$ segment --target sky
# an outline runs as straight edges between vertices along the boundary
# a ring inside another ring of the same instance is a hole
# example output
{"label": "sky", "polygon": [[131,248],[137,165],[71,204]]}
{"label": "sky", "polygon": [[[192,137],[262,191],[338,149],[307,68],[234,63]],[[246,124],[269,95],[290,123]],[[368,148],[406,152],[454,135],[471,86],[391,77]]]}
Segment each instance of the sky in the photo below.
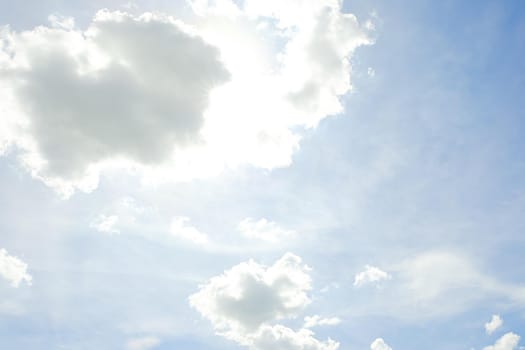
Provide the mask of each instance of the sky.
{"label": "sky", "polygon": [[189,349],[246,350],[524,350],[525,346],[525,99],[525,4],[520,0],[471,2],[412,0],[171,0],[108,1],[0,0],[0,349],[107,350]]}

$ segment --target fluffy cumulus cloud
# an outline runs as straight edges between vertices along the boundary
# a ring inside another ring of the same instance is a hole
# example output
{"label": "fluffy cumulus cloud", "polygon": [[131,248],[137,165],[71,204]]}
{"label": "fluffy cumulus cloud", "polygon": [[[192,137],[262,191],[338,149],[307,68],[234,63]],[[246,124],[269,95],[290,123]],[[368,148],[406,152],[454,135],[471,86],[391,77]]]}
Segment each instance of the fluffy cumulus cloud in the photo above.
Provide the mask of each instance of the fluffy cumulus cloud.
{"label": "fluffy cumulus cloud", "polygon": [[502,318],[498,315],[493,315],[490,321],[486,323],[485,322],[485,327],[486,333],[490,335],[491,334],[496,330],[502,326],[503,322]]}
{"label": "fluffy cumulus cloud", "polygon": [[372,350],[392,350],[392,349],[382,338],[378,338],[374,340],[370,347],[371,349]]}
{"label": "fluffy cumulus cloud", "polygon": [[264,218],[257,220],[251,218],[247,218],[238,223],[238,230],[246,237],[258,239],[270,242],[275,243],[292,238],[296,235],[296,232],[292,230],[288,230],[281,227],[276,223],[268,220]]}
{"label": "fluffy cumulus cloud", "polygon": [[203,245],[209,242],[208,236],[189,224],[190,219],[186,217],[174,217],[171,223],[170,231],[171,235],[181,240],[190,242],[194,244]]}
{"label": "fluffy cumulus cloud", "polygon": [[4,249],[0,249],[0,276],[4,278],[8,282],[15,288],[19,287],[20,283],[24,281],[27,285],[31,285],[32,280],[32,276],[28,274],[27,270],[28,266],[25,262],[14,256],[8,254],[8,252]]}
{"label": "fluffy cumulus cloud", "polygon": [[498,339],[494,345],[488,346],[483,348],[483,350],[512,350],[517,349],[520,338],[520,336],[514,333],[510,332],[505,334],[500,338]]}
{"label": "fluffy cumulus cloud", "polygon": [[291,1],[284,4],[277,1],[245,1],[240,5],[231,0],[212,2],[199,0],[192,3],[195,14],[184,23],[167,15],[146,13],[139,16],[105,10],[98,12],[86,29],[77,28],[72,18],[50,17],[51,24],[20,32],[5,27],[0,30],[0,150],[13,149],[31,174],[67,195],[78,189],[89,191],[96,187],[100,173],[114,168],[138,171],[149,181],[181,180],[213,175],[225,168],[246,164],[269,169],[290,164],[292,154],[298,147],[301,129],[314,127],[321,119],[342,111],[340,97],[351,89],[349,58],[356,48],[371,42],[366,32],[353,15],[342,13],[339,1]]}
{"label": "fluffy cumulus cloud", "polygon": [[311,300],[307,293],[311,288],[311,279],[308,273],[309,269],[298,256],[288,253],[270,266],[265,266],[250,260],[235,266],[221,275],[214,277],[201,287],[199,291],[190,297],[190,304],[205,317],[210,320],[219,334],[255,350],[283,349],[334,350],[338,348],[339,344],[333,340],[321,341],[315,338],[313,332],[307,329],[295,330],[275,322],[281,319],[295,317],[309,304]]}
{"label": "fluffy cumulus cloud", "polygon": [[10,32],[4,36],[4,55],[10,54],[10,59],[2,63],[2,95],[14,104],[5,113],[17,114],[24,125],[16,125],[19,136],[15,141],[25,152],[23,156],[24,162],[34,173],[53,184],[62,180],[84,180],[102,162],[121,158],[144,164],[152,164],[169,159],[176,148],[195,142],[203,122],[203,112],[207,106],[209,89],[228,80],[228,73],[219,60],[219,51],[172,18],[148,14],[138,17],[116,12],[100,11],[85,32],[62,26],[42,27],[20,33]]}
{"label": "fluffy cumulus cloud", "polygon": [[374,266],[366,265],[365,270],[357,274],[354,279],[354,286],[359,287],[367,284],[381,282],[379,281],[387,280],[391,279],[391,275],[384,271]]}
{"label": "fluffy cumulus cloud", "polygon": [[135,338],[128,341],[127,344],[127,349],[132,350],[150,350],[155,348],[161,344],[161,342],[159,338],[151,336],[146,337],[136,338]]}

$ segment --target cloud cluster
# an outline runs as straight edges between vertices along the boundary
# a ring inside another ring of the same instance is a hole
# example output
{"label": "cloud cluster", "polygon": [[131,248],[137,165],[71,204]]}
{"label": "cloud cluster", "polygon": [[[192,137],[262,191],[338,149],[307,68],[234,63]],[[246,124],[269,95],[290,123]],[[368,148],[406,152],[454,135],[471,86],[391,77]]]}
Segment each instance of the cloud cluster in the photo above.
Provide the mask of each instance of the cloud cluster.
{"label": "cloud cluster", "polygon": [[189,298],[191,305],[205,317],[210,320],[219,334],[237,342],[254,350],[286,349],[331,350],[337,349],[339,344],[333,340],[320,341],[314,337],[314,333],[307,329],[301,329],[297,331],[275,322],[281,319],[296,317],[311,301],[307,293],[311,288],[311,280],[308,273],[309,269],[298,256],[288,253],[271,266],[267,267],[250,260],[235,266],[221,275],[212,278]]}
{"label": "cloud cluster", "polygon": [[8,144],[16,149],[23,163],[34,176],[68,196],[77,189],[89,191],[96,187],[100,173],[106,169],[121,168],[138,170],[149,181],[181,180],[213,175],[225,168],[246,164],[269,169],[290,164],[293,152],[297,149],[300,136],[297,130],[313,127],[323,118],[342,111],[341,96],[351,89],[349,59],[355,48],[371,42],[353,15],[342,13],[339,1],[291,1],[284,4],[275,1],[261,2],[247,1],[240,5],[231,0],[212,2],[198,0],[191,3],[196,15],[185,23],[167,15],[146,13],[137,17],[123,12],[99,11],[86,30],[77,28],[72,18],[50,17],[51,25],[20,32],[4,27],[0,33],[0,151],[6,151]]}
{"label": "cloud cluster", "polygon": [[32,280],[32,276],[27,272],[28,265],[17,257],[8,254],[8,252],[4,249],[0,249],[0,276],[1,276],[10,283],[12,287],[18,288],[21,282],[25,282],[27,285],[31,285]]}

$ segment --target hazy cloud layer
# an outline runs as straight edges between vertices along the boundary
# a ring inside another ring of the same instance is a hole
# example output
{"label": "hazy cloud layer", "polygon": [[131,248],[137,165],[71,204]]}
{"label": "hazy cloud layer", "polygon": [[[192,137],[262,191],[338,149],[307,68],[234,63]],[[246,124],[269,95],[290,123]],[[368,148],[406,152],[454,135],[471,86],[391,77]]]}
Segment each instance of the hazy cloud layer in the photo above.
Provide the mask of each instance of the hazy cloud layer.
{"label": "hazy cloud layer", "polygon": [[127,342],[127,349],[132,350],[148,350],[153,349],[160,345],[161,343],[160,339],[156,337],[150,336],[149,337],[145,337],[137,338],[132,339]]}

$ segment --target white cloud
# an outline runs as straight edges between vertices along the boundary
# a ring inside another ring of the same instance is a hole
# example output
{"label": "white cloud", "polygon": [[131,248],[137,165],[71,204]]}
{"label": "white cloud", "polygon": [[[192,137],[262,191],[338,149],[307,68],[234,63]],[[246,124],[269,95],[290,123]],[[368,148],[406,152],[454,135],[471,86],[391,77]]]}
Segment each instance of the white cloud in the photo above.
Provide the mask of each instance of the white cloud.
{"label": "white cloud", "polygon": [[503,321],[499,315],[492,315],[491,321],[486,323],[485,322],[485,327],[486,333],[490,335],[491,334],[496,330],[502,326],[503,322]]}
{"label": "white cloud", "polygon": [[269,221],[264,218],[257,220],[251,218],[247,218],[238,223],[238,230],[246,237],[259,239],[274,243],[281,242],[284,240],[294,237],[296,234],[296,232],[291,230],[287,230],[280,227],[273,221]]}
{"label": "white cloud", "polygon": [[302,263],[300,258],[292,254],[288,253],[269,267],[257,263],[251,260],[235,266],[221,275],[214,277],[201,287],[200,291],[190,297],[190,304],[212,322],[217,329],[221,331],[237,332],[241,330],[256,330],[263,323],[295,315],[311,302],[306,292],[311,289],[311,280],[308,274],[308,267]]}
{"label": "white cloud", "polygon": [[200,0],[193,3],[198,15],[184,23],[166,15],[146,13],[140,16],[118,12],[100,11],[86,30],[77,28],[73,19],[51,16],[51,27],[41,27],[22,32],[15,32],[6,27],[1,30],[0,65],[2,76],[0,85],[1,117],[0,147],[5,151],[7,145],[18,147],[23,165],[34,175],[66,196],[77,190],[90,191],[97,187],[100,172],[115,169],[137,170],[145,181],[177,181],[215,175],[226,167],[249,165],[270,169],[289,165],[294,151],[298,149],[301,130],[313,127],[323,118],[342,111],[340,97],[351,89],[349,59],[356,47],[372,43],[353,15],[341,13],[340,1],[245,2],[241,7],[229,0],[220,1],[216,5]]}
{"label": "white cloud", "polygon": [[153,349],[159,345],[161,344],[161,342],[159,338],[150,336],[148,337],[144,337],[132,339],[127,342],[127,348],[130,350],[148,350]]}
{"label": "white cloud", "polygon": [[329,339],[326,341],[320,341],[314,337],[314,333],[306,329],[302,329],[298,331],[294,331],[287,327],[280,325],[273,326],[264,326],[253,336],[253,340],[250,349],[257,350],[335,350],[339,348],[339,343]]}
{"label": "white cloud", "polygon": [[[24,162],[34,173],[53,185],[75,180],[75,186],[87,188],[95,181],[102,162],[122,159],[145,165],[160,163],[171,158],[175,150],[197,142],[210,89],[228,80],[228,74],[219,59],[219,51],[205,42],[181,24],[167,16],[148,14],[136,17],[120,12],[104,11],[98,12],[87,31],[82,31],[58,25],[54,17],[53,28],[41,27],[21,33],[10,32],[9,49],[17,54],[3,65],[3,79],[8,84],[1,89],[16,103],[10,109],[28,124],[15,141],[19,147],[25,150]],[[89,176],[96,178],[89,182]]]}
{"label": "white cloud", "polygon": [[1,276],[10,283],[12,287],[18,288],[21,282],[25,282],[27,285],[31,285],[32,281],[32,276],[27,273],[28,265],[17,257],[9,255],[5,249],[0,249],[0,276]]}
{"label": "white cloud", "polygon": [[382,338],[378,338],[374,340],[370,347],[371,349],[372,350],[392,350],[392,348],[387,344],[385,342]]}
{"label": "white cloud", "polygon": [[368,67],[367,72],[368,76],[373,77],[375,76],[375,71],[372,67]]}
{"label": "white cloud", "polygon": [[191,305],[205,317],[210,320],[219,334],[237,342],[254,350],[336,350],[340,344],[331,340],[321,341],[315,338],[313,332],[304,328],[296,331],[280,324],[271,324],[281,319],[294,317],[308,305],[311,300],[307,293],[311,288],[311,280],[308,273],[309,269],[298,256],[288,253],[269,267],[257,263],[251,260],[235,266],[221,275],[212,278],[205,284],[201,286],[199,291],[188,298]]}
{"label": "white cloud", "polygon": [[118,234],[121,232],[116,227],[119,221],[119,217],[116,215],[107,215],[101,214],[89,225],[98,231],[103,233],[114,234]]}
{"label": "white cloud", "polygon": [[355,275],[354,286],[359,287],[370,283],[374,283],[379,282],[383,280],[387,280],[391,279],[391,275],[384,271],[374,266],[366,265],[365,270]]}
{"label": "white cloud", "polygon": [[196,228],[190,225],[189,226],[190,219],[187,217],[174,217],[171,222],[170,231],[171,235],[179,239],[193,243],[199,245],[204,245],[208,243],[209,239],[206,234],[201,232]]}
{"label": "white cloud", "polygon": [[484,347],[483,350],[513,350],[517,348],[520,338],[520,336],[514,333],[510,332],[505,334],[504,334],[501,338],[497,340],[495,344],[491,346]]}
{"label": "white cloud", "polygon": [[303,327],[306,328],[312,328],[318,326],[329,326],[336,325],[340,323],[341,323],[341,319],[337,317],[324,318],[318,315],[313,315],[315,316],[306,316],[304,319],[304,323]]}

